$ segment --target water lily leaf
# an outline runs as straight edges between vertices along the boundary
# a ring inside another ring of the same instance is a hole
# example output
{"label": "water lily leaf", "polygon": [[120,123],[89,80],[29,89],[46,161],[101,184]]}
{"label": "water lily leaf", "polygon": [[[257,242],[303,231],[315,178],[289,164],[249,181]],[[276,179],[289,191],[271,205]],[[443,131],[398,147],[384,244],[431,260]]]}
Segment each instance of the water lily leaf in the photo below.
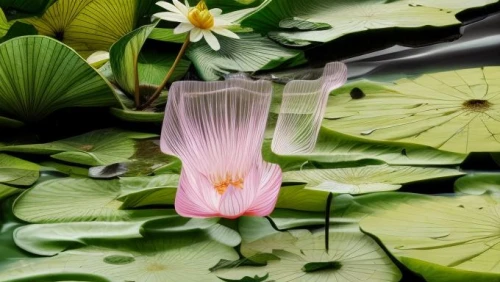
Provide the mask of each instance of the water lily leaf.
{"label": "water lily leaf", "polygon": [[490,195],[500,203],[500,174],[492,173],[479,173],[475,174],[470,174],[458,179],[454,184],[455,188],[455,192],[460,193],[471,195]]}
{"label": "water lily leaf", "polygon": [[[496,275],[496,279],[500,279],[500,251],[498,247],[500,242],[499,221],[500,204],[489,195],[452,197],[430,196],[401,193],[397,194],[381,193],[371,197],[372,202],[378,202],[378,208],[374,213],[363,218],[360,223],[362,230],[376,236],[393,255],[404,264],[409,259],[418,260],[441,266],[443,268],[434,268],[431,276],[436,277],[436,271],[443,275],[456,270],[476,272],[480,278],[481,274]],[[421,267],[422,275],[426,275],[426,268]],[[386,204],[388,196],[392,197],[390,204]],[[441,281],[434,278],[428,281]],[[411,261],[414,265],[419,262]]]}
{"label": "water lily leaf", "polygon": [[480,0],[472,2],[468,1],[443,0],[438,1],[428,0],[410,0],[409,3],[416,6],[419,5],[428,7],[432,7],[450,10],[455,10],[466,9],[474,7],[479,7],[498,2],[498,0]]}
{"label": "water lily leaf", "polygon": [[124,221],[139,218],[161,216],[165,211],[153,210],[128,210],[120,209],[123,203],[118,200],[122,193],[118,180],[98,180],[79,178],[67,178],[63,179],[57,179],[43,182],[26,191],[17,198],[13,208],[16,216],[25,221],[36,223],[50,223],[84,221]]}
{"label": "water lily leaf", "polygon": [[266,70],[275,68],[286,63],[288,67],[305,63],[305,58],[302,51],[287,49],[260,35],[252,33],[241,33],[239,39],[233,39],[225,37],[218,37],[221,47],[219,51],[212,50],[210,46],[204,42],[193,43],[186,52],[186,56],[192,61],[200,76],[205,80],[217,80],[224,75],[233,72],[252,72],[260,70]]}
{"label": "water lily leaf", "polygon": [[339,133],[322,127],[319,133],[315,148],[310,154],[289,156],[283,156],[274,154],[270,148],[270,142],[264,142],[263,154],[266,160],[274,163],[278,163],[287,167],[296,169],[302,166],[308,162],[335,163],[369,160],[379,160],[392,165],[444,165],[459,164],[465,159],[466,155],[462,154],[440,151],[431,147],[406,143],[384,142],[379,142],[360,138]]}
{"label": "water lily leaf", "polygon": [[10,27],[10,25],[8,22],[2,9],[0,7],[0,38],[4,36],[8,31]]}
{"label": "water lily leaf", "polygon": [[309,189],[305,189],[305,185],[296,185],[294,186],[283,186],[280,191],[276,205],[277,208],[293,209],[297,210],[314,211],[324,211],[326,204],[326,200],[329,193],[322,191],[318,191]]}
{"label": "water lily leaf", "polygon": [[161,28],[154,28],[152,32],[150,34],[148,39],[152,39],[160,41],[176,43],[182,43],[184,42],[186,38],[186,34],[174,34],[173,29]]}
{"label": "water lily leaf", "polygon": [[[500,67],[486,67],[482,68],[468,69],[425,74],[413,79],[401,79],[392,83],[381,83],[365,81],[356,82],[333,92],[338,95],[331,96],[328,102],[327,111],[323,125],[331,129],[353,136],[376,140],[407,142],[431,146],[443,150],[464,154],[471,152],[493,152],[500,151],[500,102],[500,86],[498,82],[500,77]],[[360,90],[367,95],[361,99],[351,99],[351,92]]]}
{"label": "water lily leaf", "polygon": [[[56,40],[43,36],[28,36],[15,38],[0,44],[0,57],[2,61],[0,68],[0,115],[26,122],[36,122],[56,110],[68,107],[81,107],[108,106],[116,103],[112,90],[106,80],[71,49]],[[25,68],[15,67],[22,64]]]}
{"label": "water lily leaf", "polygon": [[399,281],[402,276],[400,272],[374,240],[356,230],[345,230],[337,232],[330,232],[330,251],[326,252],[324,248],[325,239],[323,231],[311,233],[307,230],[295,230],[291,232],[282,232],[267,236],[256,241],[242,244],[242,250],[249,248],[263,252],[270,252],[278,258],[278,260],[269,260],[266,266],[262,267],[247,266],[230,269],[216,270],[217,275],[225,279],[240,279],[245,276],[263,276],[269,273],[269,278],[276,281],[289,281],[293,280],[308,281],[344,281],[348,276],[350,280],[363,281]]}
{"label": "water lily leaf", "polygon": [[[426,26],[434,26],[438,27],[452,25],[460,23],[454,15],[466,8],[477,7],[486,1],[472,2],[465,0],[452,1],[455,3],[460,1],[460,4],[434,4],[435,1],[398,1],[374,0],[363,0],[354,2],[349,0],[332,1],[324,0],[280,0],[274,1],[258,12],[243,21],[242,24],[261,31],[270,31],[269,35],[274,38],[279,38],[281,42],[287,41],[292,45],[304,45],[308,42],[328,42],[347,34],[368,30],[390,28],[414,28]],[[331,26],[332,28],[321,30],[296,31],[296,25],[291,26],[292,30],[286,30],[290,19],[297,18],[306,19],[312,25]],[[415,2],[419,5],[410,5]]]}
{"label": "water lily leaf", "polygon": [[38,180],[40,167],[36,164],[5,154],[0,154],[0,184],[7,185],[26,186],[30,186]]}
{"label": "water lily leaf", "polygon": [[28,145],[17,145],[2,147],[0,150],[5,151],[51,155],[51,157],[63,161],[86,165],[106,165],[121,162],[126,162],[133,156],[136,151],[136,143],[135,139],[145,139],[157,136],[156,134],[152,134],[126,131],[115,129],[104,129],[94,131],[77,136],[49,143]]}
{"label": "water lily leaf", "polygon": [[140,1],[136,0],[87,0],[79,1],[77,6],[72,0],[58,0],[55,4],[50,7],[41,17],[25,19],[24,21],[34,25],[41,34],[57,38],[86,57],[98,50],[108,51],[109,47],[120,38],[134,29],[135,23],[138,17],[139,9],[137,9]]}
{"label": "water lily leaf", "polygon": [[372,166],[367,166],[332,169],[309,169],[298,171],[293,171],[285,172],[283,176],[283,182],[302,183],[306,183],[307,189],[318,190],[336,193],[360,194],[396,190],[402,187],[402,184],[431,179],[463,175],[464,173],[454,169],[436,168],[429,168],[402,166],[374,165]]}
{"label": "water lily leaf", "polygon": [[161,175],[148,177],[123,177],[119,179],[122,192],[120,199],[123,203],[123,207],[128,208],[132,208],[155,205],[173,205],[174,203],[175,197],[179,179],[179,175],[175,174],[165,174]]}
{"label": "water lily leaf", "polygon": [[22,192],[24,190],[16,188],[15,188],[2,184],[0,184],[0,201],[1,201],[11,196]]}
{"label": "water lily leaf", "polygon": [[[72,273],[91,274],[106,277],[107,281],[139,281],[158,282],[181,281],[197,281],[202,276],[204,281],[221,281],[208,270],[221,259],[230,260],[238,260],[238,255],[233,248],[208,239],[204,236],[199,236],[186,234],[182,236],[172,236],[165,238],[147,240],[143,239],[117,240],[97,242],[90,246],[64,252],[54,257],[27,261],[16,265],[11,265],[0,273],[0,280],[4,281],[16,279],[26,279],[23,281],[39,281],[41,277],[53,277],[58,274]],[[68,278],[64,280],[76,280]]]}
{"label": "water lily leaf", "polygon": [[[140,53],[145,42],[158,23],[156,20],[153,24],[143,26],[129,33],[113,44],[110,50],[110,57],[112,70],[116,81],[119,85],[129,96],[133,98],[138,86],[142,85],[155,86],[159,86],[175,60],[175,55],[167,53],[163,55],[156,52],[153,54],[145,52]],[[185,74],[190,65],[189,61],[182,60],[176,69],[174,75],[171,77],[170,82],[177,80]],[[144,99],[148,99],[147,95]]]}

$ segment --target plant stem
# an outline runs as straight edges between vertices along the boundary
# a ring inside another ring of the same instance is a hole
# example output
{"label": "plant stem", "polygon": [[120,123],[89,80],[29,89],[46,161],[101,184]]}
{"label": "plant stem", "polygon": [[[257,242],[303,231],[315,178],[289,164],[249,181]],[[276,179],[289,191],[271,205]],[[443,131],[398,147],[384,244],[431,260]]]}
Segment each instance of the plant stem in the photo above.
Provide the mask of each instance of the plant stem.
{"label": "plant stem", "polygon": [[175,70],[175,69],[186,51],[190,41],[189,32],[175,60],[169,71],[160,85],[152,96],[144,103],[136,108],[138,110],[142,110],[146,108],[152,104],[160,95],[163,89],[164,89]]}
{"label": "plant stem", "polygon": [[325,215],[325,247],[327,254],[329,250],[329,239],[330,219],[330,213],[333,196],[333,193],[329,193],[326,204]]}

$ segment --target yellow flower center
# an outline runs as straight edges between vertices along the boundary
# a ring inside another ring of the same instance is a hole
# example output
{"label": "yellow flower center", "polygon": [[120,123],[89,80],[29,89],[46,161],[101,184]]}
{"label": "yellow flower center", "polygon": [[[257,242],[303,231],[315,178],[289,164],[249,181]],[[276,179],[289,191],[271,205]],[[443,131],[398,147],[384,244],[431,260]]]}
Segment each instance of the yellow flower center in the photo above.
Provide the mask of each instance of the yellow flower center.
{"label": "yellow flower center", "polygon": [[204,0],[201,0],[195,7],[190,10],[188,14],[188,18],[191,24],[195,25],[194,26],[204,30],[211,29],[214,25],[214,18],[208,9],[206,5]]}
{"label": "yellow flower center", "polygon": [[225,192],[229,186],[230,185],[240,189],[243,189],[243,179],[240,179],[234,180],[228,177],[224,180],[216,183],[214,185],[215,190],[221,195],[225,193]]}

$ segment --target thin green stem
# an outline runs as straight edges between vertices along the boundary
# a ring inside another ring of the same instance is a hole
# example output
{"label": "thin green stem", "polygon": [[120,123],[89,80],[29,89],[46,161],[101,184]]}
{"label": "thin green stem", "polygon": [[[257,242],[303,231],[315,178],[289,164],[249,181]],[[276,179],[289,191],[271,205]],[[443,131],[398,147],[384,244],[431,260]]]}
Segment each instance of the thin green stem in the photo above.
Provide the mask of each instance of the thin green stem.
{"label": "thin green stem", "polygon": [[333,198],[333,193],[329,193],[328,197],[327,197],[325,213],[325,249],[328,254],[329,248],[329,239],[330,219],[330,214],[331,206]]}
{"label": "thin green stem", "polygon": [[167,84],[174,72],[181,59],[185,53],[190,42],[189,33],[188,34],[175,60],[169,71],[160,85],[156,90],[154,94],[144,103],[136,108],[138,109],[136,110],[142,110],[146,108],[152,104],[160,95],[162,91],[166,86]]}

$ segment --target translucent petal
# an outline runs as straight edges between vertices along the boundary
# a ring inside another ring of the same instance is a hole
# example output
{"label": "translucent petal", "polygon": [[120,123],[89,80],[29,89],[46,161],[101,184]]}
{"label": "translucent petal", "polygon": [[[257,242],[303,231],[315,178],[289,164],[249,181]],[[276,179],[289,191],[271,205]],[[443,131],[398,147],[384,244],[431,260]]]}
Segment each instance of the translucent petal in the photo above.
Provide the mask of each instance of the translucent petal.
{"label": "translucent petal", "polygon": [[179,34],[187,32],[193,29],[195,27],[190,23],[180,23],[174,30],[174,34]]}
{"label": "translucent petal", "polygon": [[319,132],[330,92],[344,84],[347,79],[347,68],[342,62],[334,62],[326,65],[324,71],[323,76],[319,79],[311,81],[302,81],[298,80],[289,82],[284,89],[282,103],[272,143],[272,149],[276,154],[285,155],[289,155],[306,154],[311,153],[315,146],[317,137]]}
{"label": "translucent petal", "polygon": [[203,34],[203,35],[205,39],[209,45],[213,50],[217,51],[220,49],[220,45],[218,39],[213,35],[211,31],[207,30],[202,30]]}
{"label": "translucent petal", "polygon": [[189,11],[188,7],[185,7],[187,6],[181,3],[181,2],[177,0],[173,0],[173,3],[178,10],[184,15],[187,17]]}
{"label": "translucent petal", "polygon": [[203,36],[202,30],[196,27],[195,27],[191,30],[190,35],[190,41],[193,42],[198,42]]}
{"label": "translucent petal", "polygon": [[213,217],[218,215],[218,204],[220,201],[220,197],[206,177],[193,170],[183,168],[180,179],[175,199],[175,206],[176,212],[182,216],[198,218]]}
{"label": "translucent petal", "polygon": [[189,23],[189,20],[184,16],[180,14],[169,12],[162,12],[154,14],[153,13],[153,17],[159,18],[163,20],[175,22],[188,23]]}
{"label": "translucent petal", "polygon": [[229,37],[232,38],[239,39],[239,36],[235,33],[227,29],[221,28],[213,28],[212,31],[223,36]]}
{"label": "translucent petal", "polygon": [[259,169],[260,172],[258,176],[257,183],[257,187],[256,196],[253,202],[250,207],[245,213],[245,215],[260,216],[268,216],[274,209],[276,204],[282,181],[282,172],[281,168],[277,165],[263,162]]}

